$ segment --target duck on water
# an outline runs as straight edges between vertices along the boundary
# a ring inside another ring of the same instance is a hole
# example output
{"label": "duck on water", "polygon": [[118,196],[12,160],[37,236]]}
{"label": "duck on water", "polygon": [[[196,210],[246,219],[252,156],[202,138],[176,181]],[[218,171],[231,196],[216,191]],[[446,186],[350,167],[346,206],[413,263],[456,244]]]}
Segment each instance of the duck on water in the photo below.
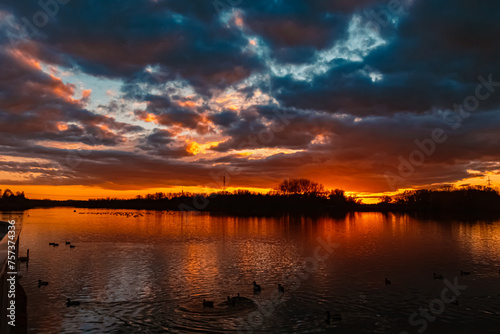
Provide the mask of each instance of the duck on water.
{"label": "duck on water", "polygon": [[253,288],[255,293],[261,292],[261,286],[256,283],[256,281],[253,281]]}

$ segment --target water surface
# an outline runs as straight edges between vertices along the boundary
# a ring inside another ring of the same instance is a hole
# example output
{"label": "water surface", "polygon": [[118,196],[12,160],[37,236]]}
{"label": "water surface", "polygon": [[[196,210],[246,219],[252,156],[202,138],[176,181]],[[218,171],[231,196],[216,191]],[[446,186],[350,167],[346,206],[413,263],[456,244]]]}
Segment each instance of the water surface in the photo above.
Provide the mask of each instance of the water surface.
{"label": "water surface", "polygon": [[[340,219],[326,218],[245,218],[216,216],[200,213],[176,213],[122,210],[55,208],[30,210],[19,214],[2,214],[1,218],[22,220],[21,254],[30,249],[29,267],[21,265],[22,282],[28,298],[29,333],[223,333],[250,332],[261,333],[417,333],[425,328],[425,333],[497,333],[500,326],[500,222],[469,222],[418,220],[403,214],[355,213]],[[220,303],[238,293],[255,301],[260,308],[202,308],[203,298]],[[433,279],[434,271],[466,288],[460,289],[459,305],[435,302],[446,287],[444,280]],[[421,308],[434,307],[436,314],[425,320],[419,314],[410,324],[409,317]],[[342,320],[325,322],[325,311],[342,314]],[[326,243],[339,245],[331,254],[319,247]],[[251,283],[255,280],[262,286],[262,293],[254,295]],[[81,301],[80,307],[66,307],[66,298]],[[38,278],[49,282],[48,287],[37,287]],[[284,284],[285,294],[277,294],[277,283]],[[313,261],[315,254],[323,256],[325,261]],[[472,275],[460,276],[460,270],[470,271]],[[77,247],[70,249],[64,241],[70,241]],[[59,247],[48,246],[49,242],[59,242]],[[383,283],[386,277],[392,280],[390,286]]]}

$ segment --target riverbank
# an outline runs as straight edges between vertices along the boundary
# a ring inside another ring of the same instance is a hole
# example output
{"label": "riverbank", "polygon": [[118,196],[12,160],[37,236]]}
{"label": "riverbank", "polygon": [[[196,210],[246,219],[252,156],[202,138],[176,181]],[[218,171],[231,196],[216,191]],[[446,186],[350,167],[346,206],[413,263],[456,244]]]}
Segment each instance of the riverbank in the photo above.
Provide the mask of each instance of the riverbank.
{"label": "riverbank", "polygon": [[389,212],[412,213],[434,217],[453,217],[474,219],[476,217],[500,217],[500,195],[495,191],[489,190],[468,189],[464,190],[442,191],[423,190],[412,192],[406,192],[394,198],[383,198],[379,204],[364,204],[352,197],[347,197],[340,193],[306,195],[296,194],[291,195],[273,194],[238,193],[234,194],[226,193],[220,193],[208,195],[178,195],[168,196],[162,193],[129,199],[121,199],[111,198],[80,201],[69,200],[65,201],[18,199],[14,201],[0,200],[0,211],[21,211],[34,208],[69,207],[80,208],[103,209],[163,210],[172,211],[195,211],[227,214],[237,216],[274,216],[290,214],[307,215],[341,215],[351,212]]}

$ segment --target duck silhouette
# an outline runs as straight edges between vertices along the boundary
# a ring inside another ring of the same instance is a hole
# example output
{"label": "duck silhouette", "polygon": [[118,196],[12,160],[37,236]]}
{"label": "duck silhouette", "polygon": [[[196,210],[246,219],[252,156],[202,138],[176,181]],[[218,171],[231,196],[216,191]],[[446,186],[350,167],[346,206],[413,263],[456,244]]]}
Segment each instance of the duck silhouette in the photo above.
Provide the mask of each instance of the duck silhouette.
{"label": "duck silhouette", "polygon": [[342,315],[339,313],[333,314],[333,315],[329,312],[331,311],[326,311],[326,318],[325,322],[328,324],[330,324],[331,320],[337,321],[341,321],[342,319]]}
{"label": "duck silhouette", "polygon": [[231,305],[232,301],[231,303],[231,297],[229,296],[227,296],[227,300],[221,303],[220,306],[227,306]]}
{"label": "duck silhouette", "polygon": [[214,302],[212,301],[208,301],[204,299],[203,300],[203,307],[214,307]]}
{"label": "duck silhouette", "polygon": [[239,295],[238,297],[233,297],[227,296],[227,300],[222,303],[221,305],[226,306],[235,306],[238,299],[239,299]]}
{"label": "duck silhouette", "polygon": [[79,306],[80,304],[80,302],[78,301],[72,301],[68,298],[67,297],[67,301],[66,303],[67,307],[74,306]]}
{"label": "duck silhouette", "polygon": [[443,275],[439,274],[433,273],[433,278],[436,279],[441,279],[441,280],[443,279]]}
{"label": "duck silhouette", "polygon": [[27,256],[25,257],[19,257],[18,260],[19,262],[28,263],[29,261],[29,248],[27,251]]}

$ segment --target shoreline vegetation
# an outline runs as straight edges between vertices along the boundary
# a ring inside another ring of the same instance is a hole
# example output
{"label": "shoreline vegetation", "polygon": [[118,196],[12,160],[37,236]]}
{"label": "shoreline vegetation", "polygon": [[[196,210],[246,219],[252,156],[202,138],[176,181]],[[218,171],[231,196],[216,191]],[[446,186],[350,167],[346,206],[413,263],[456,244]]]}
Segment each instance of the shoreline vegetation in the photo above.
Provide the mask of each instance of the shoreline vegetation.
{"label": "shoreline vegetation", "polygon": [[35,208],[64,207],[151,210],[186,211],[200,211],[245,216],[263,216],[293,214],[318,215],[341,215],[351,212],[387,212],[418,213],[445,216],[468,217],[486,217],[493,216],[500,217],[500,193],[492,188],[480,186],[471,186],[458,189],[449,186],[433,190],[428,189],[409,191],[390,197],[386,196],[380,198],[378,204],[363,204],[358,198],[346,196],[345,191],[339,189],[327,190],[320,184],[304,179],[286,179],[275,190],[265,194],[256,193],[245,190],[237,190],[233,192],[222,191],[217,193],[207,194],[177,193],[164,193],[160,192],[130,199],[107,198],[83,200],[35,200],[26,198],[23,192],[14,193],[7,188],[3,193],[0,189],[0,211],[19,211]]}

